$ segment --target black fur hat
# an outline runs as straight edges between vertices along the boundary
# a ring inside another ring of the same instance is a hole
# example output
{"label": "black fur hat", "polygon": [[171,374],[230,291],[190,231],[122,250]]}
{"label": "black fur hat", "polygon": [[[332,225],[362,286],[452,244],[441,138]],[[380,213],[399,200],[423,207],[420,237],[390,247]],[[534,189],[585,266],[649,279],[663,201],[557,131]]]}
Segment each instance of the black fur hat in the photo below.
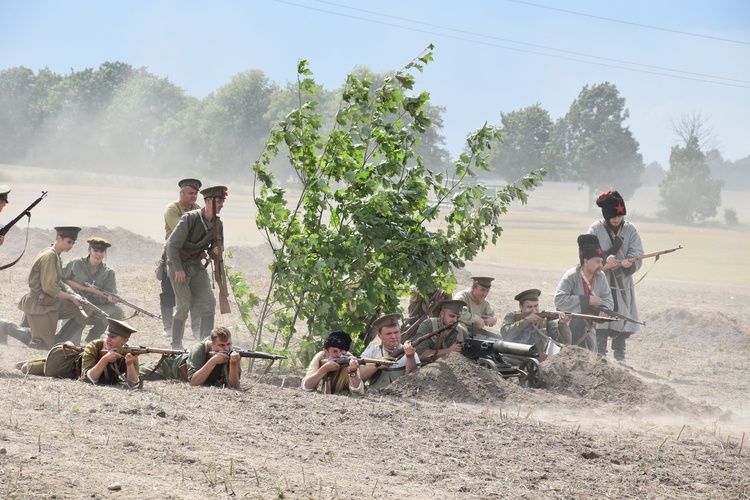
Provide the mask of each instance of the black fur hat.
{"label": "black fur hat", "polygon": [[625,216],[627,213],[624,201],[618,191],[608,191],[600,194],[596,201],[597,206],[601,207],[604,219],[608,220],[618,216]]}
{"label": "black fur hat", "polygon": [[584,259],[590,259],[596,257],[604,257],[601,247],[600,247],[598,238],[594,235],[590,234],[583,234],[578,236],[577,241],[579,248],[579,258],[582,265]]}

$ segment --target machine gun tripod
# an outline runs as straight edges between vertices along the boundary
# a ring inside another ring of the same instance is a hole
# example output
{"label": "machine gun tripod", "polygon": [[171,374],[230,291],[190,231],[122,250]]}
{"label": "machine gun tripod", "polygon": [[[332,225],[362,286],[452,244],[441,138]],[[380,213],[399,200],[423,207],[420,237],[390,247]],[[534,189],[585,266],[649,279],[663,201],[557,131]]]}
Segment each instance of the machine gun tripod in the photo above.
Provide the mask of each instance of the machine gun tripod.
{"label": "machine gun tripod", "polygon": [[518,378],[520,386],[536,388],[541,385],[543,378],[543,369],[541,363],[537,360],[538,352],[535,346],[487,338],[483,339],[472,336],[463,342],[462,349],[462,354],[479,365],[492,370],[499,374],[504,378]]}

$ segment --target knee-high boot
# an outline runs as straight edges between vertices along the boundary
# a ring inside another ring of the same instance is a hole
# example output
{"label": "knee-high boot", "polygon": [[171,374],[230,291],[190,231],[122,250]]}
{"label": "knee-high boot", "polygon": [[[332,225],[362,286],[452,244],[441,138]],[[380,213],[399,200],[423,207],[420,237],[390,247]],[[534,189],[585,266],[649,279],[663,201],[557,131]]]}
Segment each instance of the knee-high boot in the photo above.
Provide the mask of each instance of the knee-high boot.
{"label": "knee-high boot", "polygon": [[173,306],[165,306],[161,305],[161,313],[163,328],[163,335],[166,337],[172,337],[173,310]]}
{"label": "knee-high boot", "polygon": [[185,320],[173,319],[172,326],[172,341],[171,343],[172,349],[184,349],[182,342],[185,326]]}
{"label": "knee-high boot", "polygon": [[10,336],[16,339],[27,346],[31,339],[30,329],[22,327],[12,322],[5,320],[0,320],[0,344],[7,344],[7,337]]}
{"label": "knee-high boot", "polygon": [[201,339],[203,339],[210,335],[214,327],[214,315],[205,315],[200,317],[200,335]]}

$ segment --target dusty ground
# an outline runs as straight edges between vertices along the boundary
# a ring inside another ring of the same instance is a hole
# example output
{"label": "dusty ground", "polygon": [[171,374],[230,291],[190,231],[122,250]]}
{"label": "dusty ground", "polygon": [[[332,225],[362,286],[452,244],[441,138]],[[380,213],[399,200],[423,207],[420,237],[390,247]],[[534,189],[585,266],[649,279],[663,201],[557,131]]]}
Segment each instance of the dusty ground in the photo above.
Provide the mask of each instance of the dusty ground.
{"label": "dusty ground", "polygon": [[[151,382],[141,392],[96,387],[74,381],[21,376],[14,363],[40,354],[12,340],[0,349],[0,498],[364,498],[477,498],[500,497],[567,498],[750,498],[750,403],[748,399],[750,356],[750,287],[706,286],[688,282],[660,281],[656,270],[638,286],[639,302],[646,328],[629,341],[628,367],[570,347],[544,363],[545,383],[541,389],[522,389],[515,380],[505,380],[455,354],[396,382],[385,391],[359,399],[303,393],[299,388],[300,369],[269,373],[259,384],[256,375],[243,377],[241,391],[188,387],[181,383]],[[109,263],[117,269],[120,294],[151,311],[158,312],[158,285],[151,272],[161,244],[126,231],[86,227],[77,246],[65,259],[84,254],[86,237],[97,234],[113,241]],[[485,266],[460,272],[461,285],[467,285],[471,270],[499,278],[489,298],[499,313],[514,309],[513,294],[532,285],[543,288],[542,307],[552,308],[551,298],[562,271]],[[25,291],[29,264],[38,251],[52,241],[52,231],[32,230],[26,257],[13,268],[0,273],[0,317],[21,320],[16,304]],[[234,263],[259,290],[266,274],[267,253],[258,248],[236,248]],[[129,321],[140,330],[130,343],[166,347],[158,320],[136,317]],[[0,251],[3,263],[20,251],[24,233],[14,231]],[[235,344],[249,344],[249,335],[238,329]],[[228,314],[216,321],[236,326],[238,318]]]}

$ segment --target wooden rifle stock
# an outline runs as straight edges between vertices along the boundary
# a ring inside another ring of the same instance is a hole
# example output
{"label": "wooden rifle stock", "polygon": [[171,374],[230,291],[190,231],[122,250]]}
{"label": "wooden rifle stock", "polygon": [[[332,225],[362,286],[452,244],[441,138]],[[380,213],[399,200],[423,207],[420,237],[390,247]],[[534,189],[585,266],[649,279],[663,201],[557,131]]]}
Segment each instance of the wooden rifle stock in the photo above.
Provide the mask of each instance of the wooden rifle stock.
{"label": "wooden rifle stock", "polygon": [[226,272],[224,264],[223,249],[223,241],[220,245],[218,237],[218,228],[221,222],[216,213],[216,198],[212,197],[214,222],[213,223],[213,248],[211,253],[211,257],[214,262],[214,278],[219,288],[219,302],[221,314],[231,313],[231,311],[228,299],[228,291],[226,277]]}
{"label": "wooden rifle stock", "polygon": [[[639,255],[625,260],[632,263],[646,258],[656,257],[656,260],[658,260],[660,255],[671,253],[683,248],[680,244],[678,247],[658,251],[646,254]],[[618,261],[613,265],[607,264],[603,266],[602,271],[605,271],[616,268],[621,267],[623,261]]]}
{"label": "wooden rifle stock", "polygon": [[210,351],[209,355],[214,355],[218,353],[229,355],[234,352],[238,353],[241,357],[261,359],[269,359],[273,360],[286,359],[288,358],[286,356],[278,355],[257,351],[245,349],[234,349],[224,352]]}
{"label": "wooden rifle stock", "polygon": [[395,363],[394,361],[390,361],[381,359],[366,358],[358,357],[341,356],[334,359],[324,359],[320,362],[325,363],[330,361],[334,361],[341,366],[348,366],[351,360],[357,360],[360,365],[370,365],[379,366],[384,365],[389,366]]}
{"label": "wooden rifle stock", "polygon": [[[426,334],[410,342],[415,349],[420,343],[433,337],[447,330],[450,331],[461,321],[459,319],[440,328],[432,332]],[[396,359],[404,354],[405,351],[403,347],[401,347],[393,351],[390,356]]]}
{"label": "wooden rifle stock", "polygon": [[[184,354],[188,352],[185,348],[181,350],[169,349],[155,348],[143,346],[131,346],[127,344],[115,350],[115,351],[122,355],[129,354],[138,355],[151,353],[160,354],[164,356],[173,355]],[[78,353],[83,352],[84,348],[71,343],[72,342],[66,342],[60,345],[64,351],[69,350]],[[99,352],[102,354],[106,354],[110,350],[103,349]]]}

